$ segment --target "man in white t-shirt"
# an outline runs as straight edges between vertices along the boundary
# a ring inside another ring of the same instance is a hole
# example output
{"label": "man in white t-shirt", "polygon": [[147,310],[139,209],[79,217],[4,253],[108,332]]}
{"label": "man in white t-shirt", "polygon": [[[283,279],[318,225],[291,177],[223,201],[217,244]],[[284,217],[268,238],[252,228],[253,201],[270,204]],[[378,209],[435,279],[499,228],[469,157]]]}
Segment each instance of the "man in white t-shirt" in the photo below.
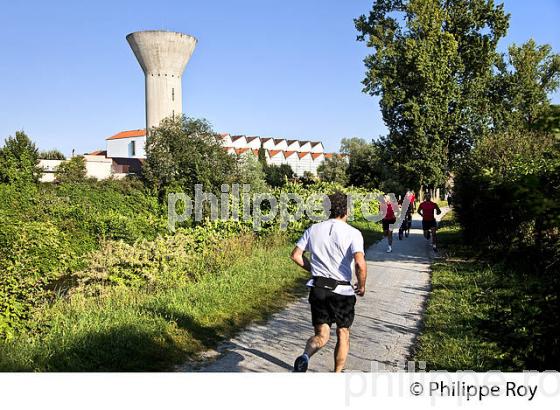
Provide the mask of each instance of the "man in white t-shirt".
{"label": "man in white t-shirt", "polygon": [[[354,306],[356,302],[356,295],[364,296],[367,273],[364,251],[363,238],[360,231],[347,224],[347,195],[340,193],[330,195],[330,219],[313,225],[305,231],[292,252],[291,259],[297,264],[311,273],[313,277],[307,284],[310,289],[309,299],[315,335],[308,339],[303,355],[297,358],[294,364],[294,372],[307,372],[309,358],[329,342],[331,323],[337,323],[337,342],[335,350],[335,372],[342,372],[349,349],[349,329],[354,319]],[[353,261],[355,261],[357,282],[356,287],[351,286]],[[312,255],[310,261],[303,253],[307,251]]]}

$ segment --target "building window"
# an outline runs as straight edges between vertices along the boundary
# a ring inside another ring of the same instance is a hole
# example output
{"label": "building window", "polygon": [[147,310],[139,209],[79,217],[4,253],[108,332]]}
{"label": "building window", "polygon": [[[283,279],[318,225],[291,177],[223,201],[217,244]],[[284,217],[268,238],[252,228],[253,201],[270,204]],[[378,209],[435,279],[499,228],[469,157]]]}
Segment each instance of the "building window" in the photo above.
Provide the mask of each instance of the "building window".
{"label": "building window", "polygon": [[135,142],[136,141],[131,141],[130,144],[130,156],[134,156],[136,155]]}

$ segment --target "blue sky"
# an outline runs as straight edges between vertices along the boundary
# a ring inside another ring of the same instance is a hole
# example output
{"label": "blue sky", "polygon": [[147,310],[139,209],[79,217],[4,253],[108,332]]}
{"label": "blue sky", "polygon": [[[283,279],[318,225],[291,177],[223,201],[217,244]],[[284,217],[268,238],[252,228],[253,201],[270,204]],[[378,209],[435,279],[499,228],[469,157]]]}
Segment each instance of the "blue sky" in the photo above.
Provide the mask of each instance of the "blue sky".
{"label": "blue sky", "polygon": [[[217,131],[253,135],[322,140],[329,151],[338,150],[341,138],[355,136],[371,139],[385,133],[377,100],[362,93],[361,81],[364,75],[363,58],[368,51],[363,43],[356,42],[353,19],[371,8],[372,0],[291,0],[277,1],[249,0],[227,1],[153,0],[115,1],[98,0],[94,1],[47,1],[3,2],[0,17],[0,140],[23,128],[42,149],[57,148],[68,154],[74,149],[81,153],[105,147],[105,138],[121,130],[143,128],[145,123],[143,74],[124,37],[130,32],[147,29],[161,29],[185,32],[198,38],[199,42],[183,78],[183,107],[186,115],[207,118]],[[509,35],[499,46],[503,49],[512,42],[521,43],[532,37],[538,42],[551,44],[555,52],[560,52],[560,0],[505,0],[506,9],[512,14]],[[560,93],[555,93],[552,100],[560,104]]]}

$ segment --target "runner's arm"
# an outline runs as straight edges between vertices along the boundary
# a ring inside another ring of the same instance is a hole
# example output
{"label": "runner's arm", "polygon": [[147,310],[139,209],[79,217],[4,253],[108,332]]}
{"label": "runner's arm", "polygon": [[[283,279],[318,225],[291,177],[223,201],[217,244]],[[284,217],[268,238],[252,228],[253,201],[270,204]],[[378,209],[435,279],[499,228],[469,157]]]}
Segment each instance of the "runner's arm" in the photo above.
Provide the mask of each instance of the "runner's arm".
{"label": "runner's arm", "polygon": [[435,204],[437,214],[439,215],[441,214],[441,210],[437,204]]}
{"label": "runner's arm", "polygon": [[365,260],[365,256],[363,252],[354,252],[354,258],[356,270],[356,275],[358,282],[357,286],[355,291],[358,296],[364,296],[365,292],[365,288],[367,277],[367,265]]}
{"label": "runner's arm", "polygon": [[309,272],[311,271],[311,267],[309,259],[304,255],[304,251],[297,246],[293,248],[293,250],[290,257],[297,265]]}

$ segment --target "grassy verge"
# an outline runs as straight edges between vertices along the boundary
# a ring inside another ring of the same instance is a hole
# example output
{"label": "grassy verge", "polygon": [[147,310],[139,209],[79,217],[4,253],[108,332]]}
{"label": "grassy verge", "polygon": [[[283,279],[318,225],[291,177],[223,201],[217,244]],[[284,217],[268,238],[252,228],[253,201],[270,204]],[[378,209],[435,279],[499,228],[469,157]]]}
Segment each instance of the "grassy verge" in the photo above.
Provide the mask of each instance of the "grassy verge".
{"label": "grassy verge", "polygon": [[448,214],[442,224],[438,234],[440,246],[446,257],[432,266],[432,291],[428,303],[423,330],[418,342],[414,360],[426,362],[429,369],[489,371],[494,370],[510,371],[558,369],[558,336],[555,330],[557,313],[558,298],[549,292],[554,288],[550,278],[537,277],[506,268],[500,263],[479,254],[461,244],[460,228],[453,220],[452,214]]}
{"label": "grassy verge", "polygon": [[293,245],[284,243],[261,243],[254,248],[250,255],[237,261],[219,274],[208,273],[198,280],[180,287],[155,292],[118,286],[97,297],[76,296],[68,300],[61,299],[42,313],[37,319],[49,324],[48,329],[40,334],[21,335],[13,341],[0,343],[0,371],[144,371],[165,370],[194,356],[201,351],[216,346],[218,342],[229,337],[253,320],[263,319],[295,297],[303,289],[302,282],[307,275],[287,258]]}

